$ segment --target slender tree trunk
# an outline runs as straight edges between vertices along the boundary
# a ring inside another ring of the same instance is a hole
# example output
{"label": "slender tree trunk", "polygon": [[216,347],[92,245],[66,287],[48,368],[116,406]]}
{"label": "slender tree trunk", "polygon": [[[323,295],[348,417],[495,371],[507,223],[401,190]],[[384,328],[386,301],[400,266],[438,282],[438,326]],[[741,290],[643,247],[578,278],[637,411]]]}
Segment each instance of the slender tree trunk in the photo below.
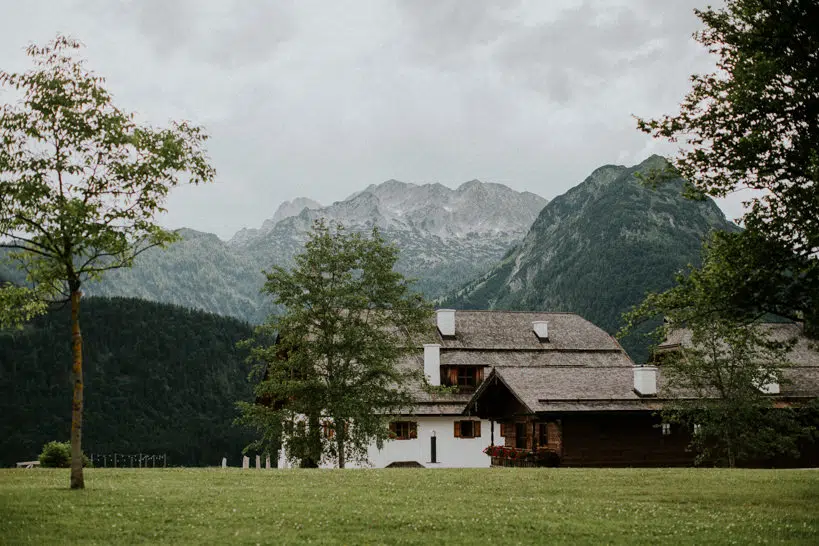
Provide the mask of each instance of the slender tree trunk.
{"label": "slender tree trunk", "polygon": [[322,451],[321,440],[321,428],[320,419],[317,413],[311,412],[308,418],[308,451],[307,456],[302,463],[302,468],[318,468],[321,460]]}
{"label": "slender tree trunk", "polygon": [[341,469],[345,468],[346,461],[345,458],[345,423],[343,422],[336,421],[336,437],[338,457],[338,467]]}
{"label": "slender tree trunk", "polygon": [[735,456],[734,448],[734,444],[730,435],[730,434],[726,437],[727,443],[727,453],[729,468],[735,468],[736,463]]}
{"label": "slender tree trunk", "polygon": [[71,466],[70,485],[71,489],[84,489],[83,467],[81,442],[82,428],[83,395],[82,348],[82,338],[79,321],[79,314],[81,293],[77,287],[71,291],[71,312],[73,367],[72,365],[73,378],[72,422],[71,431]]}

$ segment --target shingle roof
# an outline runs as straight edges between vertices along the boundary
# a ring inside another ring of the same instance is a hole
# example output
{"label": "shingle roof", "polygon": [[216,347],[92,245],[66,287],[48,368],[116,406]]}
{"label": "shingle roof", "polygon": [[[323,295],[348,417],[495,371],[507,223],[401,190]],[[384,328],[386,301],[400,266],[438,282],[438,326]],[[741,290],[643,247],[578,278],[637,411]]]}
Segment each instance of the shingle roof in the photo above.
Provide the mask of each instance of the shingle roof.
{"label": "shingle roof", "polygon": [[[456,334],[454,338],[442,338],[436,331],[424,343],[440,343],[444,349],[493,350],[581,350],[585,351],[604,350],[623,350],[614,338],[592,323],[576,314],[567,313],[518,312],[498,311],[455,311],[455,328]],[[534,333],[532,325],[533,321],[548,321],[549,342],[540,342]]]}
{"label": "shingle roof", "polygon": [[[773,341],[785,341],[796,338],[796,344],[788,355],[789,361],[798,366],[819,366],[819,350],[817,346],[819,342],[810,340],[804,336],[802,327],[794,323],[767,323],[759,325]],[[685,328],[679,328],[670,331],[666,340],[657,347],[658,351],[668,350],[681,346],[691,346],[692,330]]]}
{"label": "shingle roof", "polygon": [[[812,341],[805,337],[801,326],[794,323],[767,323],[761,325],[771,339],[777,341],[786,341],[796,338],[796,343],[787,356],[790,365],[782,371],[785,381],[781,385],[780,395],[787,397],[814,397],[819,396],[819,346],[819,342]],[[671,331],[665,341],[657,347],[658,352],[672,350],[678,347],[691,345],[692,332],[688,329],[680,328]],[[660,371],[658,382],[662,388],[662,365]]]}
{"label": "shingle roof", "polygon": [[[572,403],[580,397],[585,400],[596,398],[631,400],[640,400],[632,391],[632,361],[615,339],[598,327],[578,315],[566,313],[513,312],[495,311],[457,311],[455,315],[456,333],[455,338],[442,338],[437,330],[422,342],[441,344],[440,361],[443,366],[463,365],[484,366],[486,375],[494,368],[513,384],[516,391],[520,389],[534,406],[540,405],[539,398],[548,397]],[[443,407],[449,410],[455,405],[461,413],[472,394],[430,394],[416,384],[414,394],[419,402],[416,413],[444,413],[437,411]],[[548,321],[549,341],[541,342],[534,333],[532,326],[533,321]],[[423,369],[423,358],[420,352],[406,358],[401,364],[415,369]]]}

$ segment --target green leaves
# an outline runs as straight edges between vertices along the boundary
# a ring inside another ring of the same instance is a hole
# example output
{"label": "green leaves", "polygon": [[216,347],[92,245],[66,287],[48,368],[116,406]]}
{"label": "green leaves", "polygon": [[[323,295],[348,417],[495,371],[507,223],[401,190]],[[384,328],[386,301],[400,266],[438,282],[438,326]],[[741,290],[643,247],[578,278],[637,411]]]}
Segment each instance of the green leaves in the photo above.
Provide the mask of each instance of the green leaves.
{"label": "green leaves", "polygon": [[45,313],[47,309],[46,305],[41,295],[35,291],[29,288],[16,286],[6,283],[0,283],[0,329],[13,327],[17,327],[38,315]]}
{"label": "green leaves", "polygon": [[[706,26],[694,37],[717,57],[718,72],[692,76],[692,90],[684,97],[679,114],[648,120],[637,118],[638,129],[654,136],[683,144],[673,166],[693,185],[693,193],[721,197],[748,189],[760,191],[749,199],[749,207],[741,219],[746,230],[730,244],[752,250],[747,258],[733,251],[724,254],[732,270],[750,273],[755,266],[769,274],[770,282],[763,288],[759,274],[754,280],[754,295],[739,282],[732,297],[735,304],[746,302],[750,314],[757,309],[815,320],[819,301],[819,262],[815,258],[819,249],[819,71],[819,27],[812,22],[819,19],[819,4],[812,0],[799,0],[783,3],[748,0],[731,0],[721,9],[710,8],[696,12]],[[763,261],[763,253],[754,249],[755,244],[774,253]],[[783,281],[790,275],[796,282]]]}
{"label": "green leaves", "polygon": [[[215,173],[203,149],[207,136],[200,128],[183,121],[161,130],[135,124],[133,115],[117,109],[104,86],[104,79],[85,69],[83,62],[72,57],[81,47],[80,43],[62,35],[46,46],[30,46],[27,51],[36,68],[24,73],[0,72],[0,84],[17,90],[21,98],[16,104],[5,104],[0,111],[0,233],[1,245],[28,251],[18,257],[33,284],[62,282],[66,293],[69,282],[80,283],[108,269],[128,266],[141,251],[173,241],[176,237],[153,222],[156,214],[164,211],[164,202],[171,188],[183,182],[198,183],[211,181]],[[42,267],[41,260],[52,260],[53,266]]]}
{"label": "green leaves", "polygon": [[[387,439],[386,415],[410,408],[413,401],[407,387],[408,372],[397,368],[398,360],[415,348],[414,338],[430,328],[431,307],[418,295],[411,293],[409,283],[392,269],[398,257],[398,249],[386,243],[375,228],[369,235],[349,233],[339,224],[328,225],[321,219],[315,225],[303,253],[296,256],[293,270],[275,267],[268,273],[264,289],[282,309],[282,314],[274,316],[256,332],[255,342],[251,342],[251,359],[256,365],[256,378],[262,378],[256,387],[257,403],[274,408],[283,427],[286,446],[291,457],[316,462],[327,456],[343,466],[345,459],[364,459],[369,442]],[[244,420],[260,430],[270,431],[270,413],[244,406]],[[333,434],[318,435],[318,426],[333,430]]]}

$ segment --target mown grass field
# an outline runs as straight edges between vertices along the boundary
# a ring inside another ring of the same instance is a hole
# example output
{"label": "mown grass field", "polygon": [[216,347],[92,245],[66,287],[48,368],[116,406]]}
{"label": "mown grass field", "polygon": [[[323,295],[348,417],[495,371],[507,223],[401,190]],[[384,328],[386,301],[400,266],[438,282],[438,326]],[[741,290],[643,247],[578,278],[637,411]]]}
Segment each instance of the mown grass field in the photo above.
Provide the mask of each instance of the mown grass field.
{"label": "mown grass field", "polygon": [[555,543],[592,544],[616,543],[717,544],[786,543],[819,544],[819,470],[593,469],[489,469],[433,470],[405,469],[328,471],[322,470],[160,469],[87,469],[85,491],[68,491],[68,470],[0,470],[0,544],[95,544],[163,543],[171,544],[388,543],[534,544]]}

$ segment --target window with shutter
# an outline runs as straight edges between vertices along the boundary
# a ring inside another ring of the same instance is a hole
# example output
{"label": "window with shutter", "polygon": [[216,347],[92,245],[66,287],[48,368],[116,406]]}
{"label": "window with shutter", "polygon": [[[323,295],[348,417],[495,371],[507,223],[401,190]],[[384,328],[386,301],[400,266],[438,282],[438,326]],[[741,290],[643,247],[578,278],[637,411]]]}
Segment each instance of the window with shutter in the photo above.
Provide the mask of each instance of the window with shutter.
{"label": "window with shutter", "polygon": [[455,421],[455,438],[473,438],[480,437],[481,433],[480,425],[480,421],[467,420]]}
{"label": "window with shutter", "polygon": [[417,423],[409,421],[395,421],[390,423],[390,438],[397,440],[408,440],[417,438]]}
{"label": "window with shutter", "polygon": [[441,372],[442,384],[448,386],[457,386],[463,391],[467,391],[475,389],[484,380],[484,370],[482,366],[443,366]]}
{"label": "window with shutter", "polygon": [[505,437],[511,436],[512,434],[511,428],[509,423],[500,423],[500,436]]}
{"label": "window with shutter", "polygon": [[330,439],[328,438],[333,438],[334,434],[334,427],[330,421],[322,421],[322,432],[324,437]]}

